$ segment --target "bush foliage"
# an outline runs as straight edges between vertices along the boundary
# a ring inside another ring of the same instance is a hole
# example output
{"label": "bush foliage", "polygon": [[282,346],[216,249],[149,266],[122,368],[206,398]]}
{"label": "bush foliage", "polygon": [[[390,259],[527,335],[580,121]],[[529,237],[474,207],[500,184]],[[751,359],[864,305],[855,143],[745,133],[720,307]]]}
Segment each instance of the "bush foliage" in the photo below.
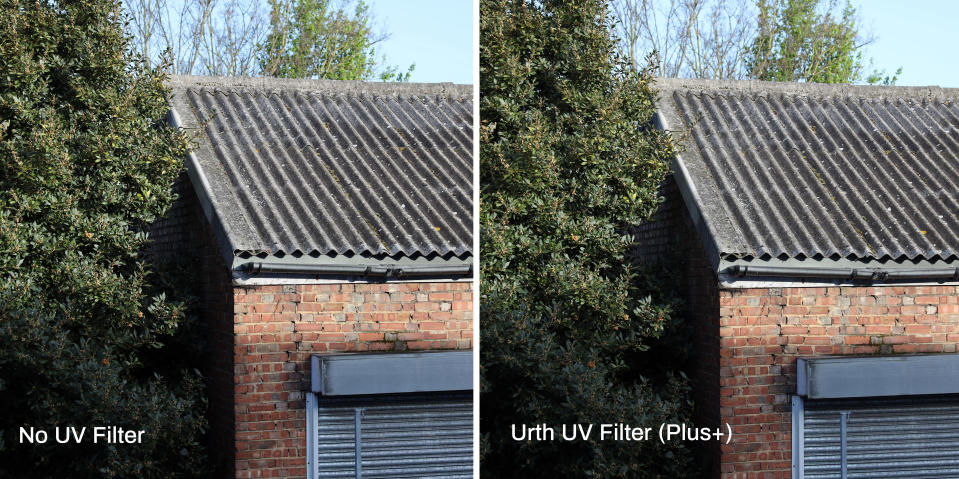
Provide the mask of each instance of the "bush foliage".
{"label": "bush foliage", "polygon": [[[185,315],[183,304],[169,300],[151,284],[151,276],[140,255],[146,240],[145,225],[164,212],[172,202],[171,187],[188,144],[184,136],[162,122],[168,109],[162,74],[149,68],[130,51],[118,0],[58,1],[3,1],[0,13],[0,149],[5,165],[0,171],[0,393],[2,440],[0,444],[0,477],[183,477],[202,473],[203,455],[197,439],[204,429],[202,392],[198,373],[171,368],[167,357],[162,377],[149,361],[162,357],[163,342],[176,333]],[[94,426],[116,426],[145,432],[142,445],[92,443]],[[54,427],[88,427],[82,444],[56,444]],[[47,444],[20,444],[19,428],[32,426],[49,432]]]}
{"label": "bush foliage", "polygon": [[[651,298],[647,282],[624,259],[632,241],[625,231],[653,214],[661,200],[657,192],[674,151],[669,136],[653,127],[654,101],[650,70],[632,71],[625,59],[616,56],[605,3],[599,0],[573,1],[484,0],[480,5],[481,41],[481,375],[482,474],[488,477],[680,477],[688,473],[688,451],[679,443],[600,441],[595,430],[589,441],[560,441],[543,442],[512,440],[511,424],[597,424],[618,422],[657,428],[660,423],[685,421],[689,408],[686,382],[663,348],[654,348],[673,323],[670,306]],[[651,359],[652,348],[664,355]]]}

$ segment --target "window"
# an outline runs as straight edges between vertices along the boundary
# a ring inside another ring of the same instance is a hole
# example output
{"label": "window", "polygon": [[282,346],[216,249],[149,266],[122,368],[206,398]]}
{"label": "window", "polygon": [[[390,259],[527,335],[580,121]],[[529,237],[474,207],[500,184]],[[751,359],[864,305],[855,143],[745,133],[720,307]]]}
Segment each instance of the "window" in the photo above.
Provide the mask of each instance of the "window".
{"label": "window", "polygon": [[937,355],[933,356],[908,356],[821,358],[799,359],[797,393],[793,400],[793,478],[804,479],[836,478],[845,479],[880,477],[884,478],[959,477],[959,355]]}
{"label": "window", "polygon": [[314,356],[312,364],[313,392],[307,399],[308,429],[308,470],[311,478],[428,478],[433,477],[472,478],[473,456],[472,354],[469,350],[437,352],[378,354],[350,354]]}

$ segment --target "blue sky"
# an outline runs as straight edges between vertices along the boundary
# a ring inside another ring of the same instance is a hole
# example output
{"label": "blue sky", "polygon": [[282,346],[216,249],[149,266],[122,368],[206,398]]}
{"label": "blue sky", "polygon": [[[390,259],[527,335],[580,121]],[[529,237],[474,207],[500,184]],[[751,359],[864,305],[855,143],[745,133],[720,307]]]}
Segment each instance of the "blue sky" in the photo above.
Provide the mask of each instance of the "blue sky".
{"label": "blue sky", "polygon": [[[865,58],[873,58],[875,67],[891,73],[901,66],[904,70],[896,84],[913,86],[936,85],[946,87],[959,87],[959,62],[955,61],[951,51],[958,46],[959,32],[956,22],[959,17],[959,1],[852,0],[861,16],[864,29],[878,39],[866,48]],[[388,64],[399,65],[404,71],[412,62],[417,64],[410,81],[473,83],[473,0],[370,0],[371,9],[379,26],[392,34],[379,48],[380,53],[386,55]]]}
{"label": "blue sky", "polygon": [[876,67],[892,72],[900,66],[904,69],[896,85],[913,86],[937,85],[944,87],[959,87],[959,64],[954,53],[959,35],[957,24],[959,17],[959,2],[946,1],[859,0],[852,2],[861,16],[865,29],[877,37],[877,41],[866,48],[865,58],[873,57]]}
{"label": "blue sky", "polygon": [[411,82],[449,82],[467,84],[473,83],[473,0],[370,0],[369,4],[376,24],[391,34],[390,38],[378,47],[378,53],[386,55],[387,64],[400,66],[401,71],[406,71],[410,64],[415,63],[415,68],[410,78]]}

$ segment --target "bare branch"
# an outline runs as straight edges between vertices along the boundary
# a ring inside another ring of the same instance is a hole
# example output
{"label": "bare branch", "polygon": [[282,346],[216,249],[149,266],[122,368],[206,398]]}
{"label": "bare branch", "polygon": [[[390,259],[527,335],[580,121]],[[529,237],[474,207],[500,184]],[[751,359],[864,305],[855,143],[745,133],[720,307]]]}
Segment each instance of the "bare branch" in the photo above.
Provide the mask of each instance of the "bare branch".
{"label": "bare branch", "polygon": [[736,79],[745,77],[744,56],[754,30],[753,21],[756,12],[747,0],[614,0],[612,10],[618,21],[616,31],[620,38],[622,51],[635,68],[640,68],[638,61],[651,52],[656,52],[659,63],[656,71],[659,76]]}

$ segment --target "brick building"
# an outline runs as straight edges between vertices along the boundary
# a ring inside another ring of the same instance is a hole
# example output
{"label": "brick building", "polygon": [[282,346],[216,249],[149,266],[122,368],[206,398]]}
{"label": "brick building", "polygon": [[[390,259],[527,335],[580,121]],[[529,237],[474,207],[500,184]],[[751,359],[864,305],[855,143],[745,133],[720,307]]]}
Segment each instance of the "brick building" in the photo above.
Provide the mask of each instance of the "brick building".
{"label": "brick building", "polygon": [[361,477],[412,477],[472,477],[472,90],[471,86],[199,77],[173,77],[170,122],[196,135],[196,144],[177,187],[180,196],[172,211],[152,227],[152,255],[160,260],[178,260],[192,270],[206,334],[210,440],[218,477]]}
{"label": "brick building", "polygon": [[695,369],[692,374],[697,425],[730,424],[734,434],[729,444],[713,442],[700,449],[706,477],[749,478],[959,477],[959,292],[959,91],[949,89],[660,79],[657,122],[684,145],[663,188],[665,202],[654,221],[638,227],[639,255],[645,261],[668,261],[681,275],[694,336]]}

